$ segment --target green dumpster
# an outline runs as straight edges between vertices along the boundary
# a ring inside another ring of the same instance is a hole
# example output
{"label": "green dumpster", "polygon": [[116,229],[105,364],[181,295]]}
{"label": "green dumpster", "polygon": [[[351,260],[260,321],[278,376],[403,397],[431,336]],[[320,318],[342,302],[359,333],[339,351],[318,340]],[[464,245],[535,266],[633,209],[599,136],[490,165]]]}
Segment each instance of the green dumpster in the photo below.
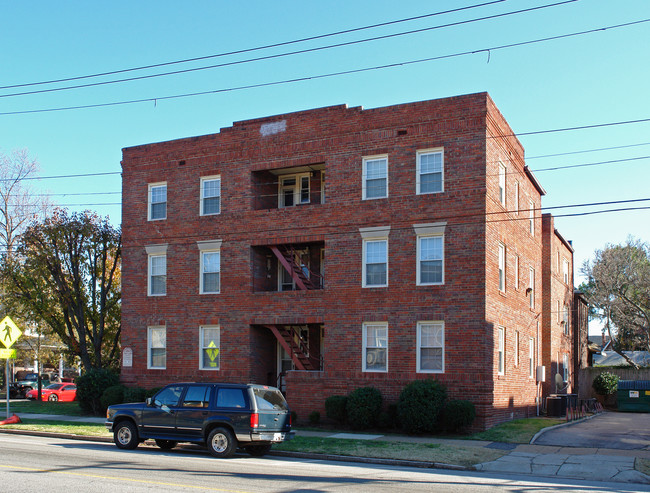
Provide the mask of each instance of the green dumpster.
{"label": "green dumpster", "polygon": [[644,412],[650,412],[650,380],[622,380],[618,382],[617,395],[617,405],[619,411]]}

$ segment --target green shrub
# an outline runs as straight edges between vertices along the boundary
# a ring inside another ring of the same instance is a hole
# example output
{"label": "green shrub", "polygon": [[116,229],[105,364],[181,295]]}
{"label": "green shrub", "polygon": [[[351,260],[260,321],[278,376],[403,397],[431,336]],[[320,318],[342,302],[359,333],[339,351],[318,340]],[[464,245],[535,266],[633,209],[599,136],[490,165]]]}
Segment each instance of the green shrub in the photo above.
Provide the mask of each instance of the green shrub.
{"label": "green shrub", "polygon": [[126,387],[122,384],[118,384],[107,388],[103,393],[100,399],[100,401],[103,407],[106,408],[111,405],[124,403],[124,396]]}
{"label": "green shrub", "polygon": [[331,396],[326,399],[325,403],[325,407],[326,413],[327,418],[335,421],[340,424],[345,423],[346,419],[346,414],[347,396]]}
{"label": "green shrub", "polygon": [[429,380],[417,380],[410,383],[403,389],[400,395],[398,405],[398,416],[401,425],[406,432],[413,434],[436,431],[438,424],[438,418],[443,408],[446,397],[446,388],[436,380],[427,379]]}
{"label": "green shrub", "polygon": [[101,402],[101,397],[105,390],[110,387],[119,384],[119,378],[117,374],[107,369],[92,369],[77,378],[76,382],[77,388],[77,392],[76,397],[79,402],[81,408],[84,412],[97,415],[103,415],[106,409]]}
{"label": "green shrub", "polygon": [[347,419],[351,427],[355,429],[366,429],[375,426],[377,418],[381,410],[382,400],[381,392],[373,387],[364,387],[356,389],[348,396],[346,408]]}
{"label": "green shrub", "polygon": [[378,427],[382,429],[395,429],[399,427],[397,415],[397,404],[392,403],[384,410],[379,414],[377,422]]}
{"label": "green shrub", "polygon": [[311,425],[318,425],[320,421],[320,412],[316,411],[314,411],[309,414],[309,421]]}
{"label": "green shrub", "polygon": [[126,387],[124,390],[124,394],[123,401],[126,403],[131,403],[144,402],[147,396],[147,392],[146,389],[139,387]]}
{"label": "green shrub", "polygon": [[474,404],[465,400],[453,400],[446,403],[443,412],[443,424],[445,429],[452,432],[457,432],[470,426],[473,422],[476,416],[476,412]]}
{"label": "green shrub", "polygon": [[159,392],[162,388],[163,387],[157,387],[150,389],[146,389],[145,394],[145,399],[151,397],[152,397]]}
{"label": "green shrub", "polygon": [[296,411],[291,411],[290,415],[291,417],[291,423],[295,425],[296,424],[298,419],[298,415],[297,415]]}
{"label": "green shrub", "polygon": [[616,392],[619,380],[618,376],[609,372],[601,372],[593,381],[592,386],[594,390],[597,394],[606,395],[612,394]]}

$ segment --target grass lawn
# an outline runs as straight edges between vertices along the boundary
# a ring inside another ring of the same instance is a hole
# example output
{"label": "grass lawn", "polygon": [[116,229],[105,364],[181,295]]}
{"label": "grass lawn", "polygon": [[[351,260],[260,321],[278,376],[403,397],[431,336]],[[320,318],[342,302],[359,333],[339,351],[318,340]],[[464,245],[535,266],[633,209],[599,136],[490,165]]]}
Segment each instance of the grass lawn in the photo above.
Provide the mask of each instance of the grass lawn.
{"label": "grass lawn", "polygon": [[23,419],[23,423],[5,425],[1,428],[8,429],[38,431],[69,434],[87,436],[99,436],[110,437],[112,436],[103,424],[85,423],[79,423],[65,422],[53,420],[27,419]]}
{"label": "grass lawn", "polygon": [[564,423],[565,419],[541,417],[543,418],[534,418],[520,419],[500,424],[488,430],[474,434],[470,436],[462,437],[468,439],[493,441],[511,443],[529,443],[535,434],[544,428]]}
{"label": "grass lawn", "polygon": [[[79,416],[83,415],[82,410],[81,410],[77,401],[69,402],[56,402],[20,401],[10,401],[10,412],[20,415],[20,413],[57,414],[64,415]],[[6,410],[6,403],[0,407],[0,413]]]}

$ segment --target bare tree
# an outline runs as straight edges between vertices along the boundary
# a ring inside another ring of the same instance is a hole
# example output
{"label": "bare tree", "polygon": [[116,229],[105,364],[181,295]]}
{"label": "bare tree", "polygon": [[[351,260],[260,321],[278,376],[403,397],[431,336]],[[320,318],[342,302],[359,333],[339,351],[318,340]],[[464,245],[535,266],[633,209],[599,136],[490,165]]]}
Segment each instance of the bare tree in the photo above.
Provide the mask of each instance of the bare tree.
{"label": "bare tree", "polygon": [[605,326],[613,343],[613,349],[635,368],[638,366],[622,351],[627,350],[650,350],[650,246],[637,240],[629,239],[625,245],[608,245],[605,249],[596,251],[594,261],[586,262],[581,270],[588,280],[581,287],[598,318],[605,321]]}
{"label": "bare tree", "polygon": [[38,217],[47,207],[47,203],[34,193],[28,182],[38,172],[39,166],[36,160],[30,157],[27,149],[20,149],[12,151],[9,155],[0,152],[0,248],[3,248],[8,256],[12,254],[17,236],[23,231],[30,222]]}

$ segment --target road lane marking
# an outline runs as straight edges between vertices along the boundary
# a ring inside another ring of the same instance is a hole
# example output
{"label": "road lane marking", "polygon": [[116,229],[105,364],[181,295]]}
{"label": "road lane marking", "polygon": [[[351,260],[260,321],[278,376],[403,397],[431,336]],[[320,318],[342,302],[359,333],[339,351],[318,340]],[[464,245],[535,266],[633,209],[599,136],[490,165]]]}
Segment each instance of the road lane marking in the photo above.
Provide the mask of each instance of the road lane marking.
{"label": "road lane marking", "polygon": [[197,490],[216,491],[230,493],[255,493],[250,491],[215,488],[203,486],[199,486],[180,483],[174,483],[155,481],[135,479],[117,476],[108,476],[93,474],[71,472],[69,471],[60,471],[48,469],[34,468],[22,466],[4,465],[0,465],[0,469],[12,469],[18,471],[25,471],[45,473],[53,473],[65,475],[83,477],[97,479],[102,479],[153,485],[164,486],[168,486],[178,488],[189,488]]}

